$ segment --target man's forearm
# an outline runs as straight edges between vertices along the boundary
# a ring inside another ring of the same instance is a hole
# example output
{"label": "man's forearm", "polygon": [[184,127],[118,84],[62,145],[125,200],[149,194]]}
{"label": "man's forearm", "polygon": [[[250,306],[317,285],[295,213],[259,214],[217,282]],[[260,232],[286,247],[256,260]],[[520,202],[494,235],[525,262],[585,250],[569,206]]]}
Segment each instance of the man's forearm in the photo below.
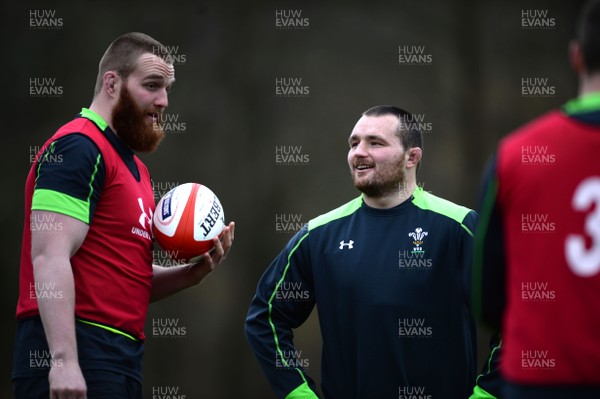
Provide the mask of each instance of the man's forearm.
{"label": "man's forearm", "polygon": [[160,300],[187,288],[197,285],[223,261],[228,253],[233,241],[234,231],[235,226],[232,221],[223,231],[221,239],[215,237],[213,240],[214,249],[204,254],[199,258],[197,263],[179,266],[165,267],[153,265],[153,276],[151,292],[151,302]]}
{"label": "man's forearm", "polygon": [[202,268],[198,265],[186,264],[186,265],[167,267],[153,265],[153,270],[154,276],[152,281],[151,298],[151,302],[158,301],[190,287],[197,285],[209,274],[211,270],[207,268]]}
{"label": "man's forearm", "polygon": [[39,310],[49,347],[50,353],[53,359],[53,364],[67,362],[77,362],[77,348],[75,330],[75,320],[74,311],[75,295],[73,275],[69,259],[51,258],[40,256],[34,259],[35,287]]}
{"label": "man's forearm", "polygon": [[80,220],[59,213],[40,211],[31,211],[40,217],[49,214],[62,229],[59,234],[52,231],[32,231],[31,254],[35,285],[37,301],[51,357],[51,366],[48,376],[50,397],[60,399],[66,398],[81,399],[86,397],[87,387],[79,364],[75,326],[75,288],[73,272],[70,260],[82,245],[90,226]]}

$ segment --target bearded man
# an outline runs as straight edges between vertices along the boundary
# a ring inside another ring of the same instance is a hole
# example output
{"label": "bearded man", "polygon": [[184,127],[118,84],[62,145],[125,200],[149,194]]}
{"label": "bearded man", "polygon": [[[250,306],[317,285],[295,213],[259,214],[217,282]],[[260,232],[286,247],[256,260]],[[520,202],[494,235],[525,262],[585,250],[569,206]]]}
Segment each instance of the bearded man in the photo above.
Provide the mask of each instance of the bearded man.
{"label": "bearded man", "polygon": [[161,43],[143,33],[128,33],[114,40],[101,59],[92,104],[54,134],[41,148],[27,178],[25,193],[25,216],[20,268],[20,292],[17,307],[17,328],[12,379],[15,398],[137,398],[142,398],[141,371],[145,337],[143,329],[149,303],[197,284],[225,258],[232,244],[234,229],[233,222],[225,228],[222,241],[214,240],[215,250],[202,256],[199,263],[166,268],[152,264],[153,241],[151,223],[155,206],[152,186],[148,170],[134,152],[153,152],[164,136],[160,123],[162,113],[168,105],[168,91],[175,79],[173,66],[167,50]]}
{"label": "bearded man", "polygon": [[473,230],[477,216],[473,211],[430,194],[417,186],[416,175],[422,156],[422,134],[410,121],[415,119],[407,112],[394,106],[377,106],[364,112],[349,136],[348,164],[355,187],[362,192],[361,196],[332,211],[313,219],[295,235],[262,276],[246,319],[246,335],[267,378],[279,398],[318,398],[316,384],[306,373],[307,361],[294,346],[292,330],[300,326],[317,304],[322,338],[321,389],[324,398],[363,398],[392,399],[418,397],[456,399],[468,397],[475,381],[476,354],[475,328],[470,309],[470,267]]}

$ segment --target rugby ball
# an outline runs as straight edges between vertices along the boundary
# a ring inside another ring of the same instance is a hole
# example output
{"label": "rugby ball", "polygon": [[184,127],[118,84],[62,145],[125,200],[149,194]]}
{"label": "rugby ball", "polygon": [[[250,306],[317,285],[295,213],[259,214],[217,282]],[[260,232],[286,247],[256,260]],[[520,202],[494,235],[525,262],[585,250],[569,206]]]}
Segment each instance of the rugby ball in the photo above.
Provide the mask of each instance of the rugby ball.
{"label": "rugby ball", "polygon": [[155,238],[161,248],[168,253],[170,257],[180,260],[193,261],[199,256],[213,249],[213,239],[221,235],[225,226],[224,210],[217,196],[206,186],[196,183],[185,183],[175,187],[163,196],[158,203],[154,212],[152,229]]}

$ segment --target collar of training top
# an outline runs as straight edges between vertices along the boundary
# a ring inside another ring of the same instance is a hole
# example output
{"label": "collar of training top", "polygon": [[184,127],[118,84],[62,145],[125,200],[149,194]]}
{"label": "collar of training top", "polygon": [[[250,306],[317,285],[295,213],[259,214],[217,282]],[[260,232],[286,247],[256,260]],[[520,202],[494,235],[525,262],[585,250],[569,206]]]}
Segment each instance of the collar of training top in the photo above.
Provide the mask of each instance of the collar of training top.
{"label": "collar of training top", "polygon": [[569,116],[582,122],[596,125],[600,125],[600,92],[594,92],[579,97],[568,102],[562,107],[562,111]]}
{"label": "collar of training top", "polygon": [[134,159],[134,152],[123,143],[112,130],[106,121],[99,115],[90,109],[89,109],[83,107],[79,115],[84,118],[88,119],[94,123],[101,131],[125,163],[137,181],[140,181],[140,174]]}

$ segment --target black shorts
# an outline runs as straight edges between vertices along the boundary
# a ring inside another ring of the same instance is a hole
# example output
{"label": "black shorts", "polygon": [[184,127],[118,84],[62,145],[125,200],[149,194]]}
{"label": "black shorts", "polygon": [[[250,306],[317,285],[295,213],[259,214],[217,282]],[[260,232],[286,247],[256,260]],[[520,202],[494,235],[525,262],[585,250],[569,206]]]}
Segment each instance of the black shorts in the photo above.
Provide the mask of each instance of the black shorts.
{"label": "black shorts", "polygon": [[[142,366],[144,347],[142,342],[133,340],[105,329],[77,321],[76,326],[77,352],[79,365],[84,373],[97,373],[101,370],[113,373],[113,375],[122,375],[142,383]],[[52,354],[49,349],[40,317],[31,317],[18,321],[14,348],[12,380],[36,380],[40,378],[47,379],[53,361]],[[95,378],[91,374],[88,378]]]}
{"label": "black shorts", "polygon": [[[126,375],[110,371],[102,370],[82,370],[87,387],[87,399],[143,399],[141,383],[137,380]],[[43,376],[28,378],[17,378],[13,379],[13,391],[15,399],[47,399],[50,397],[49,390],[48,375]]]}

